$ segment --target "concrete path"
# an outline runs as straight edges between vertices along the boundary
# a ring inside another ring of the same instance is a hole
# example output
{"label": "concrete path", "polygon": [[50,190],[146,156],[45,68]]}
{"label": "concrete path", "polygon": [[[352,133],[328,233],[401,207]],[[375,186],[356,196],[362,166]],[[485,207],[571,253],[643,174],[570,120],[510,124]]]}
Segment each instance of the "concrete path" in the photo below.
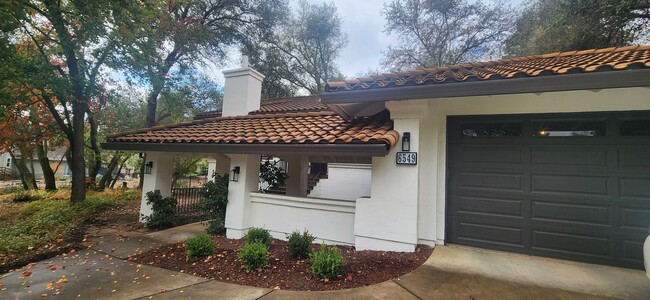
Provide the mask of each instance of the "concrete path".
{"label": "concrete path", "polygon": [[438,246],[425,264],[416,270],[399,278],[371,286],[339,291],[327,291],[309,292],[276,290],[242,286],[224,283],[150,266],[145,266],[125,260],[130,256],[168,243],[179,242],[204,231],[205,227],[199,223],[153,233],[125,233],[106,231],[95,232],[87,244],[89,249],[60,256],[33,264],[16,272],[0,275],[0,299],[42,299],[54,296],[59,299],[278,299],[487,299],[650,299],[650,280],[641,281],[642,272],[638,271],[575,263],[471,248]]}

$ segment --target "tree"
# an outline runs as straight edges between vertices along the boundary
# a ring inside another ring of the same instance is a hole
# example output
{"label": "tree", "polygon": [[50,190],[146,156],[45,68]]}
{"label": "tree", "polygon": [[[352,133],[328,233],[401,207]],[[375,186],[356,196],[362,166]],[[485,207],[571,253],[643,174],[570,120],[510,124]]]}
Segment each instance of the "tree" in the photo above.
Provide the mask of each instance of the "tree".
{"label": "tree", "polygon": [[250,48],[254,54],[252,58],[253,67],[268,76],[263,84],[264,96],[268,98],[283,96],[293,96],[297,89],[303,89],[312,94],[317,94],[323,91],[327,81],[343,79],[335,62],[341,51],[347,44],[347,35],[341,31],[341,18],[334,3],[311,4],[303,0],[298,3],[297,11],[288,16],[275,35],[269,36],[257,43],[259,47]]}
{"label": "tree", "polygon": [[[51,167],[47,154],[48,146],[63,146],[61,134],[44,104],[40,100],[39,91],[24,85],[9,83],[5,89],[14,103],[0,106],[2,113],[0,117],[0,152],[8,152],[11,156],[14,164],[18,170],[19,176],[25,189],[38,189],[33,169],[33,159],[35,153],[42,170],[46,190],[55,190],[56,186],[54,172]],[[29,160],[30,166],[26,165]]]}
{"label": "tree", "polygon": [[640,39],[648,38],[648,26],[650,22],[650,1],[646,0],[537,0],[526,6],[516,22],[516,29],[512,36],[507,39],[505,52],[509,56],[520,56],[577,50],[581,50],[629,45]]}
{"label": "tree", "polygon": [[285,0],[237,0],[231,1],[209,0],[181,0],[177,1],[155,1],[153,9],[143,16],[150,26],[143,27],[138,31],[130,32],[130,43],[125,44],[119,59],[129,65],[130,75],[134,78],[142,81],[151,87],[147,97],[147,112],[145,126],[150,127],[157,125],[158,98],[164,90],[176,67],[180,71],[175,74],[182,74],[184,70],[195,68],[201,60],[208,59],[219,63],[226,58],[228,51],[236,44],[250,42],[252,36],[268,34],[278,20],[277,16],[286,8]]}
{"label": "tree", "polygon": [[0,16],[11,16],[11,21],[19,25],[18,31],[14,31],[15,41],[31,43],[38,51],[34,61],[29,65],[37,68],[38,72],[25,68],[20,69],[20,74],[14,74],[21,82],[26,83],[41,91],[50,91],[58,100],[58,106],[48,92],[39,94],[40,100],[44,103],[70,144],[71,153],[69,161],[72,171],[72,180],[71,201],[82,201],[85,197],[85,171],[84,138],[88,103],[97,96],[97,85],[102,67],[120,42],[121,33],[130,30],[130,26],[137,23],[141,6],[140,2],[124,0],[90,1],[20,0],[10,0],[8,5],[0,6]]}
{"label": "tree", "polygon": [[384,6],[382,13],[387,22],[385,32],[396,35],[398,43],[389,47],[383,53],[382,66],[393,71],[421,68],[437,67],[471,61],[481,60],[491,56],[499,54],[500,45],[512,26],[511,21],[512,12],[499,2],[493,5],[487,5],[480,1],[452,0],[395,0]]}

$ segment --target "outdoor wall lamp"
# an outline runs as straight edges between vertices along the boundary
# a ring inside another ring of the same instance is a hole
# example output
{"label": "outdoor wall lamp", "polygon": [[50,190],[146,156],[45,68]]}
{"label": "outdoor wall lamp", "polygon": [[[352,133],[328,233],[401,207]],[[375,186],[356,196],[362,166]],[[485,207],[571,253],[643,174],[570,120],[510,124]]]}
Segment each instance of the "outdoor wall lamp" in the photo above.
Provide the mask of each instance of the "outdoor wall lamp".
{"label": "outdoor wall lamp", "polygon": [[410,132],[404,132],[402,135],[402,151],[406,151],[406,152],[410,151]]}
{"label": "outdoor wall lamp", "polygon": [[240,167],[238,165],[231,170],[231,174],[230,181],[237,182],[239,178],[240,171]]}
{"label": "outdoor wall lamp", "polygon": [[150,174],[152,173],[153,165],[153,161],[150,161],[146,163],[145,166],[144,170],[144,174]]}

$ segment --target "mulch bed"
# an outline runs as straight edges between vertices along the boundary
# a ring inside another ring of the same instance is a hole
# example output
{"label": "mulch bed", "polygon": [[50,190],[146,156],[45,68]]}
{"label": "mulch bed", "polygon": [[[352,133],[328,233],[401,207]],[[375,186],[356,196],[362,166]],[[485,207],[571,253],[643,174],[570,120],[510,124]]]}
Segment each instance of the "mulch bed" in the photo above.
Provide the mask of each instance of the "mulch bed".
{"label": "mulch bed", "polygon": [[[433,249],[426,246],[418,246],[415,252],[411,253],[374,251],[356,251],[350,246],[338,246],[346,263],[343,269],[342,275],[335,279],[326,281],[312,275],[309,259],[301,260],[292,258],[287,249],[285,241],[274,239],[269,249],[268,265],[265,269],[247,271],[236,257],[237,252],[244,244],[243,240],[234,240],[221,236],[213,235],[217,250],[213,255],[203,259],[186,259],[184,243],[173,244],[128,258],[134,262],[156,266],[229,283],[266,288],[296,290],[331,290],[346,289],[379,283],[405,274],[415,269],[424,263],[432,253]],[[318,249],[319,245],[313,244],[312,249]]]}

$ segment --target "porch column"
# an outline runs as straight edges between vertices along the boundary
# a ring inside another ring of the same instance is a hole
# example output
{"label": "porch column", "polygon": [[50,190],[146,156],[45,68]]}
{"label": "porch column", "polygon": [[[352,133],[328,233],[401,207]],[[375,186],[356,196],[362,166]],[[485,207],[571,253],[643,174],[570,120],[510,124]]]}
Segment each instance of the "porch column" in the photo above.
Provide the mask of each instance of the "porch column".
{"label": "porch column", "polygon": [[221,175],[228,175],[230,170],[230,159],[228,156],[221,154],[215,154],[207,158],[208,166],[208,172],[207,179],[211,182],[214,178],[212,177],[214,173]]}
{"label": "porch column", "polygon": [[230,178],[228,190],[228,202],[226,212],[225,228],[227,229],[226,234],[228,238],[237,239],[242,238],[247,232],[250,226],[250,212],[251,208],[250,193],[258,190],[259,181],[260,155],[254,154],[230,154],[230,170],[239,167],[239,177],[237,181],[232,181],[234,178]]}
{"label": "porch column", "polygon": [[288,177],[285,182],[286,186],[286,195],[292,196],[305,197],[307,196],[308,186],[308,176],[309,160],[307,156],[301,156],[298,155],[294,156],[288,156],[283,159],[288,162]]}
{"label": "porch column", "polygon": [[420,141],[420,119],[426,107],[405,101],[400,103],[386,103],[394,123],[394,128],[400,135],[400,142],[384,157],[373,157],[372,162],[371,198],[359,198],[356,203],[355,226],[355,245],[357,250],[377,250],[413,252],[417,243],[418,225],[419,169],[417,165],[396,165],[396,153],[402,150],[401,137],[404,132],[410,132],[410,152],[418,152]]}
{"label": "porch column", "polygon": [[152,164],[151,174],[143,174],[144,178],[142,193],[140,214],[141,214],[140,222],[144,221],[143,216],[150,216],[153,212],[151,206],[147,205],[147,193],[156,190],[160,190],[162,197],[166,197],[171,196],[172,181],[173,177],[174,157],[172,154],[161,152],[148,152],[146,155],[146,163],[151,162]]}

